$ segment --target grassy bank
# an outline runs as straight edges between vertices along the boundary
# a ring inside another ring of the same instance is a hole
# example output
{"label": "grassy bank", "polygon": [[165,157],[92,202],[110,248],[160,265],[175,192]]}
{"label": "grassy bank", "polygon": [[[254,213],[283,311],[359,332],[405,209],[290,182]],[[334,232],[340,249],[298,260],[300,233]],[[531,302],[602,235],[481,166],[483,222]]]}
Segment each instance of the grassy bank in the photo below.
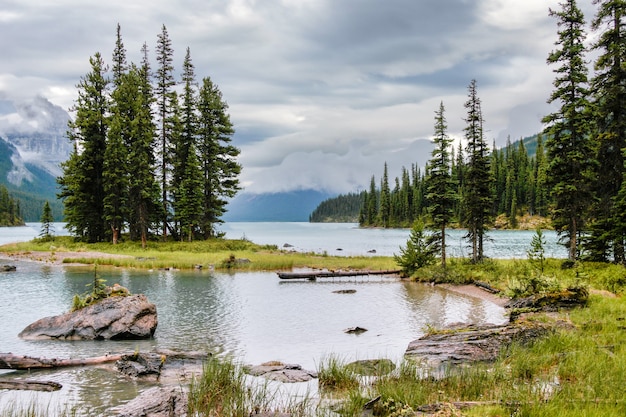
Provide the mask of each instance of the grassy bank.
{"label": "grassy bank", "polygon": [[[192,269],[199,266],[221,270],[280,270],[306,267],[336,269],[366,269],[379,270],[392,269],[397,267],[391,257],[338,257],[325,254],[302,253],[279,250],[275,245],[258,245],[246,240],[234,240],[216,239],[192,242],[149,242],[144,250],[138,242],[125,242],[115,245],[108,243],[89,244],[75,241],[70,237],[56,237],[52,243],[37,240],[0,246],[0,253],[16,256],[22,256],[36,260],[57,262],[108,265],[118,267],[153,269],[165,268]],[[94,252],[111,255],[94,257]]]}

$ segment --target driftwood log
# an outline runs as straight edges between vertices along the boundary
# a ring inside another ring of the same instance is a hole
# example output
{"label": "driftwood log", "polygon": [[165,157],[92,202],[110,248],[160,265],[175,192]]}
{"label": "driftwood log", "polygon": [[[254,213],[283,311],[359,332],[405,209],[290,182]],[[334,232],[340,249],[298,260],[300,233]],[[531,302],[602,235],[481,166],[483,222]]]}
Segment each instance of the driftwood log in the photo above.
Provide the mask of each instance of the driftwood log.
{"label": "driftwood log", "polygon": [[62,385],[56,382],[50,381],[26,381],[12,380],[0,379],[0,389],[21,390],[30,390],[50,392],[60,390],[62,387]]}
{"label": "driftwood log", "polygon": [[10,353],[0,353],[0,369],[26,370],[33,369],[44,369],[64,367],[85,366],[97,365],[105,363],[114,362],[122,358],[123,354],[107,355],[97,357],[76,359],[42,358],[31,357],[29,356],[14,355]]}

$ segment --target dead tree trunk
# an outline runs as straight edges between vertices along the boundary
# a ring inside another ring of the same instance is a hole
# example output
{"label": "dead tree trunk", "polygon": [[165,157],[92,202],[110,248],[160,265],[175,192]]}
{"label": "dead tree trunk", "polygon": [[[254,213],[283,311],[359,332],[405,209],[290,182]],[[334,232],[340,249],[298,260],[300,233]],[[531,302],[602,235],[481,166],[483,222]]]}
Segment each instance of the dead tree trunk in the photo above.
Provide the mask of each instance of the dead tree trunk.
{"label": "dead tree trunk", "polygon": [[12,380],[0,379],[0,389],[21,390],[30,390],[50,392],[60,390],[62,387],[62,385],[56,382],[50,381],[24,381]]}
{"label": "dead tree trunk", "polygon": [[86,366],[95,365],[105,363],[114,362],[122,358],[123,354],[108,355],[97,357],[77,359],[39,358],[26,356],[14,355],[10,353],[0,353],[0,369],[26,370],[31,369],[45,369],[63,367]]}

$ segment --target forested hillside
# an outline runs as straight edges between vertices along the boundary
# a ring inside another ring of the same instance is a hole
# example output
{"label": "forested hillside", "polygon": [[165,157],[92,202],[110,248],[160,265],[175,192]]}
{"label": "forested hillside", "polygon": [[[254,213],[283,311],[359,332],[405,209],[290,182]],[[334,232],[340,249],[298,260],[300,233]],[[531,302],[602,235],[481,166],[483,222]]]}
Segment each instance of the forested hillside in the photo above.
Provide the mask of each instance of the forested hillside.
{"label": "forested hillside", "polygon": [[331,198],[325,200],[318,205],[309,217],[309,222],[328,222],[349,223],[358,222],[366,194],[363,192],[359,193],[352,193],[344,194]]}
{"label": "forested hillside", "polygon": [[[491,153],[490,174],[494,179],[490,190],[493,196],[492,211],[494,218],[500,216],[499,226],[516,228],[516,219],[525,215],[548,216],[547,204],[548,189],[545,183],[546,160],[543,140],[540,134],[511,143]],[[310,222],[358,222],[363,226],[382,226],[379,220],[381,216],[380,210],[381,190],[388,190],[389,216],[387,227],[410,227],[415,219],[427,214],[429,203],[426,190],[426,179],[429,174],[428,167],[422,171],[414,165],[410,169],[403,167],[401,177],[393,179],[391,189],[389,179],[382,178],[379,182],[372,176],[369,190],[359,193],[351,193],[324,200],[310,216]],[[464,176],[463,149],[457,148],[452,157],[452,175],[455,180],[457,193],[461,192]],[[457,201],[454,206],[454,217],[457,224],[461,207]]]}
{"label": "forested hillside", "polygon": [[20,201],[15,199],[9,193],[7,189],[4,185],[0,184],[0,226],[18,226],[24,224],[21,215]]}

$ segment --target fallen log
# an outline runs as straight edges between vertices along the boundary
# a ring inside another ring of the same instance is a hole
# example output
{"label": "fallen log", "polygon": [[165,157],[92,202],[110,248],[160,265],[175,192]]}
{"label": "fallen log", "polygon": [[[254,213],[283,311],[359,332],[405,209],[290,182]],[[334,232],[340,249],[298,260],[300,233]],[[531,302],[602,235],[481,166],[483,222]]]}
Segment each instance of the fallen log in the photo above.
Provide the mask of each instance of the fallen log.
{"label": "fallen log", "polygon": [[19,390],[29,390],[49,392],[61,390],[62,385],[56,382],[50,381],[23,381],[0,379],[0,389]]}
{"label": "fallen log", "polygon": [[15,355],[8,353],[0,353],[0,369],[26,370],[33,369],[46,369],[62,367],[88,366],[101,364],[105,363],[114,362],[122,358],[123,354],[107,355],[89,358],[71,359],[45,358],[39,358],[27,356]]}
{"label": "fallen log", "polygon": [[323,271],[301,272],[276,272],[280,279],[303,279],[314,280],[318,278],[350,277],[374,275],[396,275],[401,273],[401,270],[382,270],[380,271]]}

